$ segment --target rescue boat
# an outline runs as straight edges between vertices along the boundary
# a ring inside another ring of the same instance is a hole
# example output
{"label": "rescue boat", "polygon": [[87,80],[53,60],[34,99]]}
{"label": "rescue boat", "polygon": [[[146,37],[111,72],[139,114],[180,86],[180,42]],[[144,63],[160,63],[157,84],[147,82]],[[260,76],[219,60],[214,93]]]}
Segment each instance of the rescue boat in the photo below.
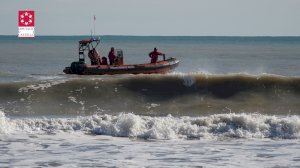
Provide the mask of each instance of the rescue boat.
{"label": "rescue boat", "polygon": [[103,75],[126,74],[162,74],[167,73],[173,70],[178,66],[179,62],[176,58],[170,58],[164,59],[155,63],[133,64],[127,64],[127,65],[123,63],[123,52],[120,48],[116,50],[116,54],[117,58],[114,65],[104,65],[98,64],[94,65],[85,63],[85,58],[87,54],[90,58],[92,63],[92,59],[90,55],[91,51],[96,51],[95,49],[98,45],[100,43],[100,39],[91,38],[91,39],[79,41],[79,61],[72,62],[70,66],[64,68],[63,72],[67,74],[90,75]]}

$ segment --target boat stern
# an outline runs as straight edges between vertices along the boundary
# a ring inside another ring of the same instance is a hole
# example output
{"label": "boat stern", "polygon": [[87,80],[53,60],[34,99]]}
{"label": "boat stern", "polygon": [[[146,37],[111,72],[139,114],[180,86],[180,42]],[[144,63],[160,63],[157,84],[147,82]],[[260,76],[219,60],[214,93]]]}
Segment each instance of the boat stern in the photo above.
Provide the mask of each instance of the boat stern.
{"label": "boat stern", "polygon": [[71,69],[71,67],[65,67],[63,71],[65,74],[72,74]]}
{"label": "boat stern", "polygon": [[83,74],[83,73],[85,69],[86,65],[84,62],[79,61],[77,62],[72,62],[70,67],[64,67],[66,68],[62,71],[65,73],[68,74]]}

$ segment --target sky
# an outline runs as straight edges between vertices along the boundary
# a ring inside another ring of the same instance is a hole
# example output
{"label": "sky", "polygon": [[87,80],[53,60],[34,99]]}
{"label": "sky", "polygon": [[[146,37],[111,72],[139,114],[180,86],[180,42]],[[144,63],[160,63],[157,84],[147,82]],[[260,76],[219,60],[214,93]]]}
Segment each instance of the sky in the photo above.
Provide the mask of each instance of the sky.
{"label": "sky", "polygon": [[17,24],[18,10],[31,9],[35,11],[35,30],[37,35],[89,35],[93,26],[93,15],[96,15],[96,34],[103,35],[136,35],[189,36],[300,36],[300,0],[1,0],[0,5],[0,35],[16,35],[18,31]]}

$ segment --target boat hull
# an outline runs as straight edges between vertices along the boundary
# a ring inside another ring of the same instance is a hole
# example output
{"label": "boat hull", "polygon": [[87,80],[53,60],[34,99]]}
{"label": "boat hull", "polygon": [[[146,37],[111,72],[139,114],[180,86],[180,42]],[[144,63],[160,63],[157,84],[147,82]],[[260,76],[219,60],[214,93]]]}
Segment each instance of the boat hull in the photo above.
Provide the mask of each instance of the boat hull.
{"label": "boat hull", "polygon": [[179,62],[179,61],[174,58],[169,58],[169,59],[155,63],[144,64],[128,65],[113,66],[107,65],[99,65],[101,66],[95,65],[88,65],[84,64],[76,68],[72,67],[72,64],[70,67],[66,67],[63,71],[67,74],[92,75],[105,75],[126,74],[162,74],[167,73],[173,70],[178,66]]}

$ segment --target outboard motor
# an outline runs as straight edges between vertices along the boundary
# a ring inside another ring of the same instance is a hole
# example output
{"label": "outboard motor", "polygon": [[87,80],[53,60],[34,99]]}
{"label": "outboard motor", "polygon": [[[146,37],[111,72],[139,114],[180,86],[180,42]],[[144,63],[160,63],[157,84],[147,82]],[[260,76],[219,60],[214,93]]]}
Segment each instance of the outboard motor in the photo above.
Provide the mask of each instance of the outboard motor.
{"label": "outboard motor", "polygon": [[86,54],[88,54],[88,55],[91,60],[91,64],[94,65],[100,65],[101,60],[100,59],[100,55],[97,53],[96,48],[99,43],[100,43],[100,39],[99,38],[97,39],[93,37],[92,38],[79,41],[79,61],[73,62],[72,62],[70,67],[65,67],[64,72],[64,73],[69,74],[83,74],[86,68],[85,59]]}
{"label": "outboard motor", "polygon": [[71,65],[70,70],[72,74],[82,74],[84,70],[85,66],[85,63],[83,62],[72,62]]}

